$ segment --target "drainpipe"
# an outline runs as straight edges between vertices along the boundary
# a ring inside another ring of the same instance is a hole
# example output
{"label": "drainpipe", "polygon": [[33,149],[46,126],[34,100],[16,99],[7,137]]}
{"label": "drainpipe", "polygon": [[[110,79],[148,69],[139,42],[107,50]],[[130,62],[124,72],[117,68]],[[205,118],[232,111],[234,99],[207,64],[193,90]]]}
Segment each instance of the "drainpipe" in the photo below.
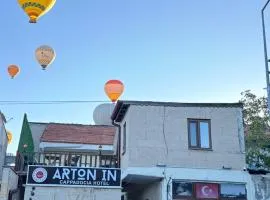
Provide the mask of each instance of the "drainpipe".
{"label": "drainpipe", "polygon": [[118,162],[118,166],[120,169],[121,165],[121,126],[118,124],[113,121],[115,120],[112,120],[112,124],[118,128],[118,135],[117,150]]}
{"label": "drainpipe", "polygon": [[167,200],[169,200],[169,196],[171,188],[170,187],[170,181],[173,179],[170,177],[167,183],[166,192]]}

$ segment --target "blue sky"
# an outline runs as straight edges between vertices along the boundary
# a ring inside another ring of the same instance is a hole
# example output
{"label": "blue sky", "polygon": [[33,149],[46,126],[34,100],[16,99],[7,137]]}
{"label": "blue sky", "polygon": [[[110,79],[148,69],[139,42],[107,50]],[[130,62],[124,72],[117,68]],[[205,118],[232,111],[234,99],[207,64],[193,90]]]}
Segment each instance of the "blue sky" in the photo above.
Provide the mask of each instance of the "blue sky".
{"label": "blue sky", "polygon": [[[241,91],[249,89],[259,95],[264,95],[265,79],[260,12],[265,0],[171,0],[167,1],[155,0],[138,0],[134,1],[118,0],[95,0],[57,1],[55,7],[36,24],[29,24],[26,16],[17,4],[16,0],[2,2],[2,12],[0,12],[0,79],[1,101],[8,100],[107,100],[103,90],[104,83],[110,79],[119,79],[123,81],[126,87],[121,99],[134,100],[147,100],[189,102],[234,102],[239,100]],[[9,118],[14,118],[5,126],[14,133],[13,143],[8,147],[8,152],[16,152],[22,122],[23,114],[27,113],[30,121],[78,123],[92,123],[92,112],[97,103],[92,104],[56,105],[26,105],[14,106],[0,105],[0,109]],[[42,71],[34,57],[34,50],[43,43],[52,46],[57,54],[56,60],[46,71]],[[6,71],[8,64],[18,64],[21,68],[21,73],[12,81],[8,76]],[[266,26],[270,27],[270,16]]]}

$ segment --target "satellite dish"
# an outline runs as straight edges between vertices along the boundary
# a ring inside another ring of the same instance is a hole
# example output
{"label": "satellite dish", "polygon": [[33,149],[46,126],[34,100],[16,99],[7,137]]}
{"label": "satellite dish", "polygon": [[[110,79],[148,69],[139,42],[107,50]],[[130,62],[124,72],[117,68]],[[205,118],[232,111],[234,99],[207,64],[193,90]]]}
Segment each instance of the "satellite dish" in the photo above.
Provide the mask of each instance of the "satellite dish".
{"label": "satellite dish", "polygon": [[110,103],[103,103],[105,104],[101,104],[96,107],[93,113],[93,118],[96,125],[112,125],[112,123],[111,116],[114,109],[115,105]]}

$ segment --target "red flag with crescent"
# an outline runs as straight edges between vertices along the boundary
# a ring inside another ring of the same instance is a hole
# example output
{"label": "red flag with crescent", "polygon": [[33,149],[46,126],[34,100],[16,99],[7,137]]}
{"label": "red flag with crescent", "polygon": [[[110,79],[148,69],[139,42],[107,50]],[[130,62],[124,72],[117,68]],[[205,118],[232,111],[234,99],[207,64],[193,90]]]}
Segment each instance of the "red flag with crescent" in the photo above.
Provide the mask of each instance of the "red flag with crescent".
{"label": "red flag with crescent", "polygon": [[219,193],[219,188],[218,184],[206,183],[196,183],[196,198],[203,199],[218,199]]}

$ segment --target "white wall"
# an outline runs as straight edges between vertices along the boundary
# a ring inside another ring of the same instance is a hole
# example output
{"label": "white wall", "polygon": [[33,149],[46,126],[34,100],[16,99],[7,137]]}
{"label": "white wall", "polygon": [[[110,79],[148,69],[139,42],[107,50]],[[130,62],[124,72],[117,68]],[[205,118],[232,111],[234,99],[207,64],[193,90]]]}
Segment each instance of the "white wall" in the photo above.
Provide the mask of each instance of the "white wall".
{"label": "white wall", "polygon": [[121,189],[104,189],[84,188],[62,187],[36,187],[34,191],[34,196],[31,196],[32,186],[26,186],[24,199],[29,200],[30,196],[33,200],[120,200],[121,198]]}
{"label": "white wall", "polygon": [[[244,137],[242,121],[242,112],[241,108],[195,107],[174,107],[152,106],[139,106],[131,105],[124,119],[121,124],[127,121],[127,152],[122,158],[122,165],[124,169],[128,167],[147,167],[156,166],[156,164],[161,163],[171,167],[201,168],[220,169],[224,166],[239,170],[243,169],[245,166],[244,141]],[[189,150],[188,145],[188,133],[187,118],[211,119],[211,125],[212,147],[213,151]]]}
{"label": "white wall", "polygon": [[[212,182],[221,183],[225,182],[236,183],[241,183],[246,184],[247,194],[248,200],[255,200],[255,191],[253,182],[249,173],[245,171],[231,170],[223,170],[203,169],[199,169],[177,168],[171,168],[165,167],[167,168],[149,167],[150,168],[142,167],[132,167],[123,172],[122,178],[125,178],[127,174],[131,175],[133,174],[145,176],[150,176],[163,177],[161,193],[162,195],[162,200],[167,200],[167,184],[170,178],[178,180],[187,180],[197,182]],[[170,184],[170,195],[172,195],[172,185]]]}
{"label": "white wall", "polygon": [[0,114],[0,181],[2,177],[2,174],[3,168],[2,168],[5,162],[5,158],[7,146],[7,134],[5,129],[3,120],[2,119]]}
{"label": "white wall", "polygon": [[[130,122],[129,118],[130,119],[129,111],[127,111],[127,112],[121,124],[120,123],[121,129],[121,169],[125,169],[129,167],[129,153],[130,155],[129,151],[128,146],[129,148],[129,138],[128,140],[130,132],[129,130],[130,126],[129,120]],[[126,127],[126,138],[127,136],[126,143],[126,151],[124,155],[123,153],[123,146],[124,140],[123,142],[124,138],[124,123],[127,122]]]}
{"label": "white wall", "polygon": [[3,176],[2,181],[0,192],[0,200],[6,200],[8,199],[8,195],[10,190],[15,190],[17,188],[18,182],[18,176],[12,169],[8,168],[4,168],[3,172]]}

